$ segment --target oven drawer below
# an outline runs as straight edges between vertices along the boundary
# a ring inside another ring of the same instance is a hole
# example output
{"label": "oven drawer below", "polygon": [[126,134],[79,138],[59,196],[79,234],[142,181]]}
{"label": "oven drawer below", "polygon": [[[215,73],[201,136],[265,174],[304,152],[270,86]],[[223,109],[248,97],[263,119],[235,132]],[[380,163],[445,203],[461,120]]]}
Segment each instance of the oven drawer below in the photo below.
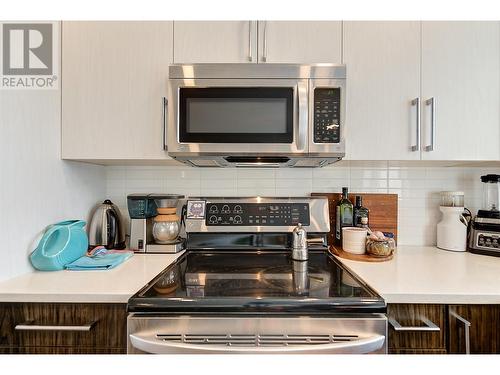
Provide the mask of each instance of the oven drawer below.
{"label": "oven drawer below", "polygon": [[387,318],[383,315],[358,316],[348,317],[254,317],[195,317],[189,316],[167,317],[150,317],[132,313],[128,318],[128,353],[177,354],[181,353],[200,354],[218,354],[225,353],[244,354],[248,353],[261,354],[328,354],[341,353],[346,354],[387,353]]}

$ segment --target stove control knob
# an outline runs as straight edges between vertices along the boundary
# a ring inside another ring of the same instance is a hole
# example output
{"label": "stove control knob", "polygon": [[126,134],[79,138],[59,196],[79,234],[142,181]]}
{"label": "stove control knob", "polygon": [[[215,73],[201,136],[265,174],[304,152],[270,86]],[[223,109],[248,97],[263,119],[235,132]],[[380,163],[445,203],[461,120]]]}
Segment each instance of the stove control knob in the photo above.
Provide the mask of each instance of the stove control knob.
{"label": "stove control knob", "polygon": [[217,224],[217,216],[213,215],[211,216],[210,216],[209,220],[209,224]]}
{"label": "stove control knob", "polygon": [[236,205],[235,207],[234,205],[234,213],[240,214],[242,213],[242,209],[240,205]]}
{"label": "stove control knob", "polygon": [[224,205],[221,210],[222,213],[230,213],[230,210],[228,205]]}
{"label": "stove control knob", "polygon": [[211,205],[209,209],[209,213],[218,213],[218,207],[215,205]]}
{"label": "stove control knob", "polygon": [[241,216],[237,215],[234,218],[234,219],[233,223],[236,224],[240,224],[242,223],[242,219]]}

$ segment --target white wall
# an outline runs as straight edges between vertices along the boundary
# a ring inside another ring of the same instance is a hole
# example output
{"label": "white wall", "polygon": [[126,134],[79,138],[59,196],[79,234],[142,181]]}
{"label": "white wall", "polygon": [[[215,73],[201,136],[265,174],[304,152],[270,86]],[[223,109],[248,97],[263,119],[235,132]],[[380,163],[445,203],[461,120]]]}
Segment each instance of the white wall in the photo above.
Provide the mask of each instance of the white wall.
{"label": "white wall", "polygon": [[439,203],[439,191],[444,190],[461,190],[465,192],[466,204],[474,214],[480,206],[482,194],[482,185],[479,178],[484,173],[500,173],[500,168],[416,167],[394,167],[389,163],[378,163],[374,166],[352,166],[346,161],[340,166],[336,165],[318,169],[228,169],[173,167],[106,167],[107,183],[107,194],[122,210],[126,216],[126,194],[138,192],[155,192],[178,193],[193,196],[301,196],[308,195],[312,192],[340,192],[343,186],[348,186],[351,192],[377,192],[398,194],[399,212],[399,244],[432,245],[436,240],[436,223],[440,220]]}
{"label": "white wall", "polygon": [[0,281],[32,270],[28,257],[40,232],[49,224],[66,219],[87,219],[89,211],[105,195],[105,167],[60,161],[61,94],[59,90],[42,91],[10,90],[0,90]]}

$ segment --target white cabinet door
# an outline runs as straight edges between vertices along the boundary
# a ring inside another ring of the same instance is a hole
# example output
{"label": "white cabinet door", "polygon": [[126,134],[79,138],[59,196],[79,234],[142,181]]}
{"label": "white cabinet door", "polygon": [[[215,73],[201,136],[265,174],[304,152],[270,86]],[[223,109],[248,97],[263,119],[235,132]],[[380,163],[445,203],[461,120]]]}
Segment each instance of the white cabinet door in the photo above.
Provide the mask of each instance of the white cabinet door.
{"label": "white cabinet door", "polygon": [[259,62],[282,63],[341,63],[342,27],[342,21],[259,21],[258,27],[259,31]]}
{"label": "white cabinet door", "polygon": [[165,160],[169,157],[163,149],[163,130],[162,97],[166,96],[168,73],[168,66],[172,61],[172,22],[123,22],[63,22],[62,27],[62,155],[64,159],[94,160],[131,159]]}
{"label": "white cabinet door", "polygon": [[174,62],[186,64],[195,63],[245,63],[257,61],[257,26],[255,21],[174,21]]}
{"label": "white cabinet door", "polygon": [[417,140],[417,106],[411,102],[420,95],[420,22],[344,22],[344,62],[346,66],[347,77],[346,130],[346,160],[420,160],[420,150],[411,151]]}
{"label": "white cabinet door", "polygon": [[435,139],[433,151],[425,151],[425,147],[431,144],[432,127],[431,114],[431,105],[423,105],[423,147],[422,158],[429,160],[500,160],[500,119],[499,115],[500,99],[500,33],[499,22],[422,22],[422,100],[435,99]]}

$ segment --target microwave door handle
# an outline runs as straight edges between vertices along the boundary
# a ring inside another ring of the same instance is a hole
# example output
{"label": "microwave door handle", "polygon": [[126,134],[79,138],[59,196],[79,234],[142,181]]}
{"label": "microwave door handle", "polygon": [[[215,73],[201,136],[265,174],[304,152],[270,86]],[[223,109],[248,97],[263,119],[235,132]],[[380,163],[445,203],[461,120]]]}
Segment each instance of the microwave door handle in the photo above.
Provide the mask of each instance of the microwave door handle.
{"label": "microwave door handle", "polygon": [[298,124],[297,147],[297,151],[305,151],[306,145],[308,126],[308,107],[307,103],[308,99],[307,94],[307,85],[303,83],[298,83],[297,87],[298,109]]}
{"label": "microwave door handle", "polygon": [[164,151],[168,151],[167,140],[167,127],[168,105],[168,101],[166,97],[162,97],[162,143],[163,149]]}

